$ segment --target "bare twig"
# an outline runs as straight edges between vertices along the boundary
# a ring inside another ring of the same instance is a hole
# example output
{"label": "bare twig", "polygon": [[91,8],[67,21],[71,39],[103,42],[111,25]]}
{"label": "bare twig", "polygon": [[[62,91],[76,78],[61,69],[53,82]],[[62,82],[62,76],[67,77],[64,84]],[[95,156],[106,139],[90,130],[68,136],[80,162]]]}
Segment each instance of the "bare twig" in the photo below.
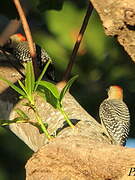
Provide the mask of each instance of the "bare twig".
{"label": "bare twig", "polygon": [[69,62],[66,70],[63,76],[63,79],[61,80],[65,81],[68,80],[69,77],[74,63],[75,63],[75,59],[80,45],[82,39],[88,23],[90,17],[92,13],[93,7],[91,3],[92,2],[89,2],[86,14],[84,18],[83,23],[81,27],[80,31],[77,37],[77,39],[74,46]]}
{"label": "bare twig", "polygon": [[0,45],[1,47],[6,43],[10,36],[16,32],[20,25],[20,21],[16,19],[13,20],[12,19],[1,34],[0,37]]}
{"label": "bare twig", "polygon": [[24,11],[22,8],[19,0],[13,0],[14,3],[19,14],[23,27],[28,43],[29,48],[31,57],[32,57],[32,59],[34,70],[35,76],[37,77],[39,73],[38,72],[38,67],[35,60],[36,58],[36,52],[32,38],[31,32],[26,18]]}

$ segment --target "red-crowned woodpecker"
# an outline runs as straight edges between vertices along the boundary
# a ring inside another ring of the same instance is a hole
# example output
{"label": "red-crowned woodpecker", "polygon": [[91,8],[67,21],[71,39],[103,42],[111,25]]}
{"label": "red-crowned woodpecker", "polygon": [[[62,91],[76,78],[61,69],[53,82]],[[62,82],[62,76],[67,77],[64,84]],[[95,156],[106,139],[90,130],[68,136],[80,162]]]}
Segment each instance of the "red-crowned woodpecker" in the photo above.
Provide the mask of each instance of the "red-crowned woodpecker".
{"label": "red-crowned woodpecker", "polygon": [[121,87],[117,86],[110,86],[109,90],[108,91],[108,98],[103,101],[100,106],[99,110],[99,114],[102,126],[103,126],[105,133],[109,138],[111,140],[112,144],[115,144],[124,146],[126,142],[128,136],[130,124],[130,116],[129,111],[127,106],[123,101],[123,90]]}
{"label": "red-crowned woodpecker", "polygon": [[[19,34],[16,34],[12,35],[7,43],[6,45],[5,43],[4,49],[13,55],[21,64],[25,64],[27,61],[31,61],[32,59],[30,55],[29,50],[28,43],[26,39],[23,35],[18,33]],[[36,51],[37,55],[36,60],[36,62],[40,70],[42,71],[45,65],[50,58],[46,51],[38,45],[36,44],[34,44]],[[50,64],[46,72],[47,78],[51,80],[54,80],[54,66],[51,64]]]}

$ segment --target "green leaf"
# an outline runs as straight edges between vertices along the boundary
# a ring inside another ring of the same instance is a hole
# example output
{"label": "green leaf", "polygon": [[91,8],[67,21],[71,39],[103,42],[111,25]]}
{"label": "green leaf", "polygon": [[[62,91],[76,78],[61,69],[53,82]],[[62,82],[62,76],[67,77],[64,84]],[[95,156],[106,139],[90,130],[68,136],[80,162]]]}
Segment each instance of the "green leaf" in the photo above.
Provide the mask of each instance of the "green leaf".
{"label": "green leaf", "polygon": [[52,83],[45,81],[40,80],[42,81],[38,82],[38,84],[45,88],[47,88],[58,100],[59,96],[59,92],[56,86],[57,85],[55,85]]}
{"label": "green leaf", "polygon": [[23,83],[19,80],[18,81],[18,82],[20,86],[27,95],[27,92]]}
{"label": "green leaf", "polygon": [[25,112],[18,108],[16,109],[15,110],[20,117],[26,120],[27,119],[28,121],[29,117],[25,114]]}
{"label": "green leaf", "polygon": [[78,77],[78,75],[75,76],[70,79],[62,90],[60,94],[59,100],[60,104],[62,100],[66,93],[70,88],[73,83]]}
{"label": "green leaf", "polygon": [[52,91],[50,91],[46,88],[44,88],[44,90],[45,100],[50,104],[56,109],[58,109],[59,105],[59,99],[54,96],[51,92]]}
{"label": "green leaf", "polygon": [[5,126],[9,125],[12,121],[8,120],[0,120],[0,126]]}
{"label": "green leaf", "polygon": [[25,97],[25,95],[26,95],[24,91],[12,83],[11,81],[7,80],[4,78],[0,76],[0,80],[4,81],[6,83],[13,89],[20,94]]}
{"label": "green leaf", "polygon": [[44,67],[44,68],[37,81],[36,80],[36,84],[34,90],[35,91],[36,91],[39,84],[39,83],[43,77],[50,63],[52,62],[50,58],[47,63]]}
{"label": "green leaf", "polygon": [[14,123],[18,123],[22,122],[20,123],[28,122],[21,117],[18,117],[12,120],[0,120],[0,126],[7,126]]}
{"label": "green leaf", "polygon": [[35,77],[33,67],[32,61],[28,62],[26,64],[26,70],[25,68],[26,72],[25,84],[25,88],[29,96],[31,96],[34,90],[35,82]]}

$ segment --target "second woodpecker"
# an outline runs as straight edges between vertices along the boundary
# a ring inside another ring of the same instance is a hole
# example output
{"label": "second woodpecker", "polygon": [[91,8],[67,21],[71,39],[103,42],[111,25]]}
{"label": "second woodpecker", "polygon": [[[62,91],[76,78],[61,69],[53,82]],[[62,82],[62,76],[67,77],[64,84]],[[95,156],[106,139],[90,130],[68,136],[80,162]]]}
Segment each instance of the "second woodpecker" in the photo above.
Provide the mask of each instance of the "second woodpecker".
{"label": "second woodpecker", "polygon": [[123,101],[123,90],[121,87],[117,86],[110,86],[109,90],[108,91],[108,98],[103,101],[100,106],[99,110],[99,114],[101,121],[101,123],[104,129],[105,133],[109,138],[111,140],[112,144],[115,144],[124,146],[126,142],[129,132],[130,122],[130,118],[129,111],[127,106]]}
{"label": "second woodpecker", "polygon": [[[15,34],[10,37],[8,42],[7,43],[4,47],[4,49],[13,55],[21,64],[25,64],[27,62],[32,60],[29,50],[28,43],[26,39],[22,34],[18,33],[19,34]],[[42,71],[45,65],[48,61],[50,58],[46,51],[38,45],[36,44],[34,44],[36,50],[37,58],[36,56],[37,61],[36,62],[40,70],[41,71]],[[46,74],[48,79],[52,80],[56,79],[54,77],[54,66],[51,64],[50,64],[47,70]]]}

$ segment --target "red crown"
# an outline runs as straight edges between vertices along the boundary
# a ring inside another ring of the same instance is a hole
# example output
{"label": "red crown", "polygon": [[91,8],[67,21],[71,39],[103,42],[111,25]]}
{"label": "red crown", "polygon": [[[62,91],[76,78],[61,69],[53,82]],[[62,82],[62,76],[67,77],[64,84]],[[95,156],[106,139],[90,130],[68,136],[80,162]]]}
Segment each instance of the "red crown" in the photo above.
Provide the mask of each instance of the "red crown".
{"label": "red crown", "polygon": [[16,34],[20,40],[21,41],[27,41],[25,35],[24,37],[21,33],[17,33],[19,34]]}

